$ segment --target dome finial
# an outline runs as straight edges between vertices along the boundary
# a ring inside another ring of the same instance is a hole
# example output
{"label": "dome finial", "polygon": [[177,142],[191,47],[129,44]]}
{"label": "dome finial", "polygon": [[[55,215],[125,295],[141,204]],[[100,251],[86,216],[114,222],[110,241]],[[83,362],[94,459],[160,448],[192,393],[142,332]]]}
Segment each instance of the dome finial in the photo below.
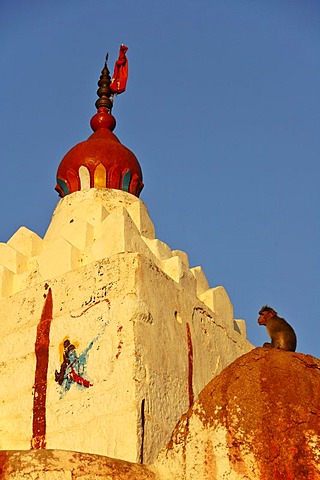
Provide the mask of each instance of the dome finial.
{"label": "dome finial", "polygon": [[120,47],[118,59],[115,64],[113,76],[111,80],[109,68],[107,67],[108,57],[108,53],[107,53],[104,67],[101,74],[98,84],[99,87],[97,91],[98,99],[95,104],[98,111],[92,118],[90,124],[93,131],[96,131],[101,128],[106,128],[113,131],[117,122],[111,113],[113,105],[113,96],[125,92],[128,75],[128,61],[126,55],[128,48],[123,43]]}
{"label": "dome finial", "polygon": [[105,64],[99,80],[97,93],[99,98],[96,102],[97,112],[92,118],[90,124],[94,132],[87,140],[76,145],[64,156],[58,168],[56,189],[61,197],[75,192],[92,188],[108,188],[122,190],[138,197],[143,187],[142,174],[141,168],[137,158],[129,149],[125,147],[113,133],[116,123],[115,119],[111,113],[113,96],[125,91],[128,73],[128,62],[125,54],[128,49],[125,45],[121,45],[118,59],[115,65],[112,80],[107,66],[108,54],[106,56]]}
{"label": "dome finial", "polygon": [[109,98],[114,96],[110,88],[111,79],[109,70],[107,66],[108,56],[107,52],[105,62],[103,70],[101,72],[100,78],[98,82],[99,87],[97,91],[98,99],[95,103],[96,108],[104,107],[108,109],[110,113],[112,109],[113,101]]}

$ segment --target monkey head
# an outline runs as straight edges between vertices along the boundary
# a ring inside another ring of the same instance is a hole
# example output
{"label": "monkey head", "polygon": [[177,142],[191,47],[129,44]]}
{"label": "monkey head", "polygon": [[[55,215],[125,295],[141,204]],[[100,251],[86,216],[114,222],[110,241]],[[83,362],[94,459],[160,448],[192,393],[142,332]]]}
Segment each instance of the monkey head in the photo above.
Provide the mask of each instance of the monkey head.
{"label": "monkey head", "polygon": [[266,305],[264,306],[263,306],[259,312],[258,324],[261,325],[266,325],[268,320],[272,318],[277,315],[277,312],[273,309],[271,308]]}

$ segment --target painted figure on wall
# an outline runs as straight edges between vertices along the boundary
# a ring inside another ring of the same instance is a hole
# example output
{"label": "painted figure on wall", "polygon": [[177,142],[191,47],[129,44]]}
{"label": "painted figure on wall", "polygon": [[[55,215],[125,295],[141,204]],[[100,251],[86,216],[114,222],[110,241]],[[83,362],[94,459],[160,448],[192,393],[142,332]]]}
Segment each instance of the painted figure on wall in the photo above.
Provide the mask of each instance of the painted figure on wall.
{"label": "painted figure on wall", "polygon": [[64,349],[63,356],[63,361],[60,367],[60,371],[55,370],[55,380],[63,389],[62,393],[68,391],[73,383],[87,388],[94,385],[90,381],[84,378],[85,369],[86,365],[88,352],[92,348],[94,341],[90,342],[87,348],[78,356],[77,355],[75,345],[71,344],[70,340],[66,339],[63,345]]}

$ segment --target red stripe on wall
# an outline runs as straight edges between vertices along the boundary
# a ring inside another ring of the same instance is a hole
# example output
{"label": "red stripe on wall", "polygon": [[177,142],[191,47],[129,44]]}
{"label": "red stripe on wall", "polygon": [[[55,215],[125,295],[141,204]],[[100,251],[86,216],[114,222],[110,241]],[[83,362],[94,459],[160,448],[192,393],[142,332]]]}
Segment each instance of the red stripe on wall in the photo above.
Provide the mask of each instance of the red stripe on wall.
{"label": "red stripe on wall", "polygon": [[187,330],[187,334],[188,356],[188,382],[189,402],[189,406],[190,408],[193,404],[194,400],[193,385],[193,349],[191,333],[190,326],[188,322],[186,325]]}
{"label": "red stripe on wall", "polygon": [[46,404],[47,382],[47,377],[49,354],[49,338],[52,315],[53,305],[51,288],[49,288],[46,298],[41,317],[37,327],[36,341],[35,344],[36,366],[34,386],[33,413],[33,433],[31,441],[31,449],[42,449],[46,448]]}

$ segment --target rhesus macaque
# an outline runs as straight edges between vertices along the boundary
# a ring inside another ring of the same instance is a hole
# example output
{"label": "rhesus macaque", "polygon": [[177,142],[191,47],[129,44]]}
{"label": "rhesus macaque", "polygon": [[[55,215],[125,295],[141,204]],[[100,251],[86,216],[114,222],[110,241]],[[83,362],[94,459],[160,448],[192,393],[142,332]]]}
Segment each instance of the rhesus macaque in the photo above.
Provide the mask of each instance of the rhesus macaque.
{"label": "rhesus macaque", "polygon": [[285,319],[278,317],[277,312],[270,307],[264,305],[259,312],[259,316],[258,321],[259,325],[265,325],[268,333],[271,339],[271,343],[267,342],[263,344],[263,347],[280,349],[288,351],[295,351],[297,342],[296,335],[293,329],[287,322]]}

